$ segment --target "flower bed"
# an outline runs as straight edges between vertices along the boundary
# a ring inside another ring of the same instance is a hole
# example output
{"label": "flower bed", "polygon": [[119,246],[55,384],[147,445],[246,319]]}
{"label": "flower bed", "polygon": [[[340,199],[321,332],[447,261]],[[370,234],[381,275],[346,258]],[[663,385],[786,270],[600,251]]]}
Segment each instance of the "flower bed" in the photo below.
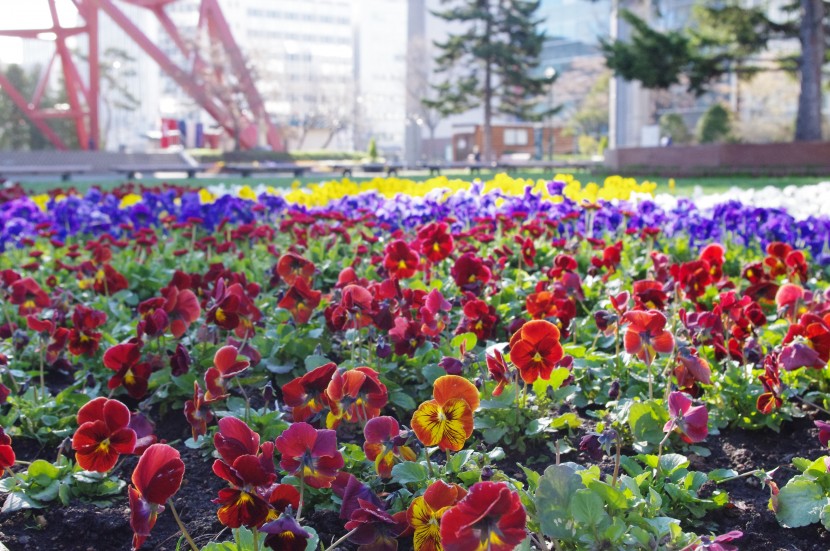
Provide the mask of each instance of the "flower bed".
{"label": "flower bed", "polygon": [[0,540],[12,549],[335,549],[735,549],[759,545],[822,549],[830,516],[828,360],[830,356],[830,218],[738,203],[696,206],[691,200],[652,200],[655,185],[612,177],[600,187],[569,180],[533,183],[499,175],[492,182],[376,180],[363,184],[330,182],[304,189],[144,189],[133,186],[81,196],[66,190],[29,198],[19,190],[4,190],[0,220],[0,316],[0,459],[5,470]]}

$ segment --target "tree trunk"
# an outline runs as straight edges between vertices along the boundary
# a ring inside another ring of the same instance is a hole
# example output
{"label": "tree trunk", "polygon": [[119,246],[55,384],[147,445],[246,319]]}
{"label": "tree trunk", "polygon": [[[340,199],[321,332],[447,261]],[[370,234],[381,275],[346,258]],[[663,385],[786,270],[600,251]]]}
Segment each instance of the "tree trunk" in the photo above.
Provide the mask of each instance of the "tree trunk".
{"label": "tree trunk", "polygon": [[324,143],[322,144],[321,149],[324,150],[328,147],[333,139],[333,138],[337,132],[337,130],[330,130]]}
{"label": "tree trunk", "polygon": [[298,139],[296,146],[297,151],[298,150],[302,149],[308,131],[307,127],[303,126],[299,134]]}
{"label": "tree trunk", "polygon": [[[482,159],[485,163],[489,163],[493,161],[492,141],[492,97],[493,93],[492,84],[492,61],[488,52],[485,62],[485,73],[483,94],[484,108],[484,117],[482,153]],[[485,30],[485,36],[488,42],[491,35],[491,22],[488,14]]]}
{"label": "tree trunk", "polygon": [[335,128],[330,128],[328,135],[325,141],[321,147],[323,150],[327,149],[336,134],[338,134],[344,128],[340,127]]}
{"label": "tree trunk", "polygon": [[430,138],[429,145],[426,152],[427,159],[431,161],[434,160],[434,152],[433,154],[435,135],[436,125],[430,125],[428,126]]}
{"label": "tree trunk", "polygon": [[825,55],[825,41],[823,23],[825,14],[823,0],[800,0],[802,15],[799,33],[802,53],[800,63],[801,83],[796,122],[795,141],[818,141],[822,139],[822,114],[821,110],[822,96],[822,67]]}

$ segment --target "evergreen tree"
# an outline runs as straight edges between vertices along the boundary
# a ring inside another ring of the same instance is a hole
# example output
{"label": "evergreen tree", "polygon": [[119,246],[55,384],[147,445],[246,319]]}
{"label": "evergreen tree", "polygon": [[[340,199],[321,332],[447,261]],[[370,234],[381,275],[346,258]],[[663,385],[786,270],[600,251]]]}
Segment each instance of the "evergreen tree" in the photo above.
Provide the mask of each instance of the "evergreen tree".
{"label": "evergreen tree", "polygon": [[730,139],[731,135],[731,117],[729,111],[721,105],[717,103],[710,106],[698,122],[697,132],[698,134],[698,141],[703,144],[712,143],[721,143]]}
{"label": "evergreen tree", "polygon": [[750,6],[742,0],[707,0],[694,10],[695,27],[686,30],[659,32],[631,12],[623,11],[623,17],[633,28],[631,42],[603,42],[602,47],[610,68],[627,80],[638,80],[648,89],[665,89],[684,80],[689,90],[699,95],[705,92],[709,85],[724,75],[734,73],[746,79],[768,68],[755,63],[757,55],[767,50],[771,42],[790,39],[799,41],[802,50],[798,56],[781,55],[776,69],[798,73],[800,84],[795,141],[821,140],[821,73],[827,50],[827,36],[823,26],[828,24],[829,3],[824,0],[792,0],[784,6],[785,19],[774,19],[766,7]]}
{"label": "evergreen tree", "polygon": [[[29,149],[31,136],[37,132],[25,116],[7,94],[0,91],[0,149],[21,150]],[[27,74],[20,65],[11,64],[5,68],[4,74],[11,84],[27,98],[29,98],[36,84],[36,76]]]}
{"label": "evergreen tree", "polygon": [[436,59],[436,71],[447,74],[446,81],[435,86],[437,99],[422,101],[425,105],[436,110],[444,116],[459,113],[482,105],[484,113],[483,160],[492,161],[492,118],[496,112],[526,120],[540,120],[551,112],[539,109],[549,78],[532,75],[539,64],[539,59],[545,36],[538,28],[540,21],[534,16],[540,5],[540,0],[442,0],[443,9],[433,12],[435,16],[464,28],[460,33],[449,36],[445,42],[435,42],[440,51]]}
{"label": "evergreen tree", "polygon": [[659,122],[660,132],[662,136],[666,136],[671,138],[672,143],[680,145],[690,143],[693,138],[683,119],[678,113],[668,113],[661,116]]}

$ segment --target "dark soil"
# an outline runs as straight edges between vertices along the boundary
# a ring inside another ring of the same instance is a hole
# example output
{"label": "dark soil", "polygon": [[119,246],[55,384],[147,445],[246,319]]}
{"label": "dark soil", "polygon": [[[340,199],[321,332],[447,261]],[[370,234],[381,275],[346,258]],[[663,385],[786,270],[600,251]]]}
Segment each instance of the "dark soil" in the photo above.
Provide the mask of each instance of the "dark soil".
{"label": "dark soil", "polygon": [[[713,452],[709,458],[696,458],[692,464],[693,468],[704,471],[720,468],[732,468],[741,473],[755,469],[771,470],[780,467],[773,477],[780,488],[793,476],[800,473],[790,464],[794,457],[814,459],[828,453],[822,448],[817,436],[818,432],[810,418],[803,418],[784,424],[778,434],[768,431],[725,430],[719,436],[710,436],[704,444]],[[784,529],[778,523],[774,515],[768,508],[770,493],[757,479],[751,477],[723,483],[723,487],[728,491],[732,502],[725,511],[716,513],[710,517],[720,528],[720,533],[738,529],[745,534],[737,543],[740,549],[753,549],[799,551],[827,551],[830,547],[830,534],[818,524],[796,529]]]}
{"label": "dark soil", "polygon": [[[12,551],[44,550],[57,551],[126,551],[130,549],[132,537],[127,499],[125,495],[118,498],[112,507],[104,509],[77,501],[66,507],[56,505],[41,511],[23,511],[0,516],[0,541]],[[797,472],[790,463],[794,457],[816,458],[824,453],[817,438],[817,430],[810,419],[802,419],[784,424],[779,434],[769,431],[724,430],[720,435],[710,436],[704,444],[713,452],[709,458],[691,456],[693,469],[707,471],[718,468],[730,468],[743,472],[759,468],[767,470],[780,467],[775,477],[780,487]],[[731,498],[729,507],[704,519],[720,533],[741,529],[745,536],[737,543],[740,549],[763,549],[767,551],[824,551],[830,548],[830,534],[819,525],[796,529],[782,529],[767,507],[770,492],[752,477],[723,483]],[[184,482],[174,499],[175,505],[192,536],[200,546],[212,541],[228,541],[233,535],[216,520],[216,505],[211,502],[225,483],[211,472],[212,459],[202,452],[177,445],[186,466]],[[546,442],[533,441],[524,454],[509,453],[502,466],[508,473],[521,479],[525,475],[514,465],[518,462],[539,470],[555,460]],[[325,546],[344,535],[343,522],[334,511],[311,510],[306,512],[307,523],[316,529]],[[163,512],[143,550],[175,550],[179,537],[178,528],[170,512]],[[189,436],[189,428],[180,412],[173,412],[157,425],[157,433],[161,439],[181,442]],[[35,441],[16,439],[14,445],[19,458],[28,461],[37,458],[55,459],[55,448],[43,448]],[[115,473],[127,481],[138,459],[131,456],[118,465]],[[585,458],[572,451],[562,460],[583,462]],[[411,549],[411,538],[400,545],[401,550]],[[601,463],[603,470],[610,469],[610,462]],[[342,549],[354,549],[350,544]]]}

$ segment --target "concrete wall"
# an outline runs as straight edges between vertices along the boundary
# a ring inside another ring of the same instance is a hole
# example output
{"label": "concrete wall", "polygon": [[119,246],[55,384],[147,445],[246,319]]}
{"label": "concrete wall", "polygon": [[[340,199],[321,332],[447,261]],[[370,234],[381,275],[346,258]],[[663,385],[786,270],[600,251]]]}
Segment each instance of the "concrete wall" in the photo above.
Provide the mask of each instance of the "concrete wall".
{"label": "concrete wall", "polygon": [[674,146],[654,148],[625,148],[605,151],[605,166],[610,170],[628,175],[682,176],[687,175],[748,174],[764,175],[769,174],[830,174],[830,142],[801,142],[795,143],[760,144],[729,144],[686,146]]}

